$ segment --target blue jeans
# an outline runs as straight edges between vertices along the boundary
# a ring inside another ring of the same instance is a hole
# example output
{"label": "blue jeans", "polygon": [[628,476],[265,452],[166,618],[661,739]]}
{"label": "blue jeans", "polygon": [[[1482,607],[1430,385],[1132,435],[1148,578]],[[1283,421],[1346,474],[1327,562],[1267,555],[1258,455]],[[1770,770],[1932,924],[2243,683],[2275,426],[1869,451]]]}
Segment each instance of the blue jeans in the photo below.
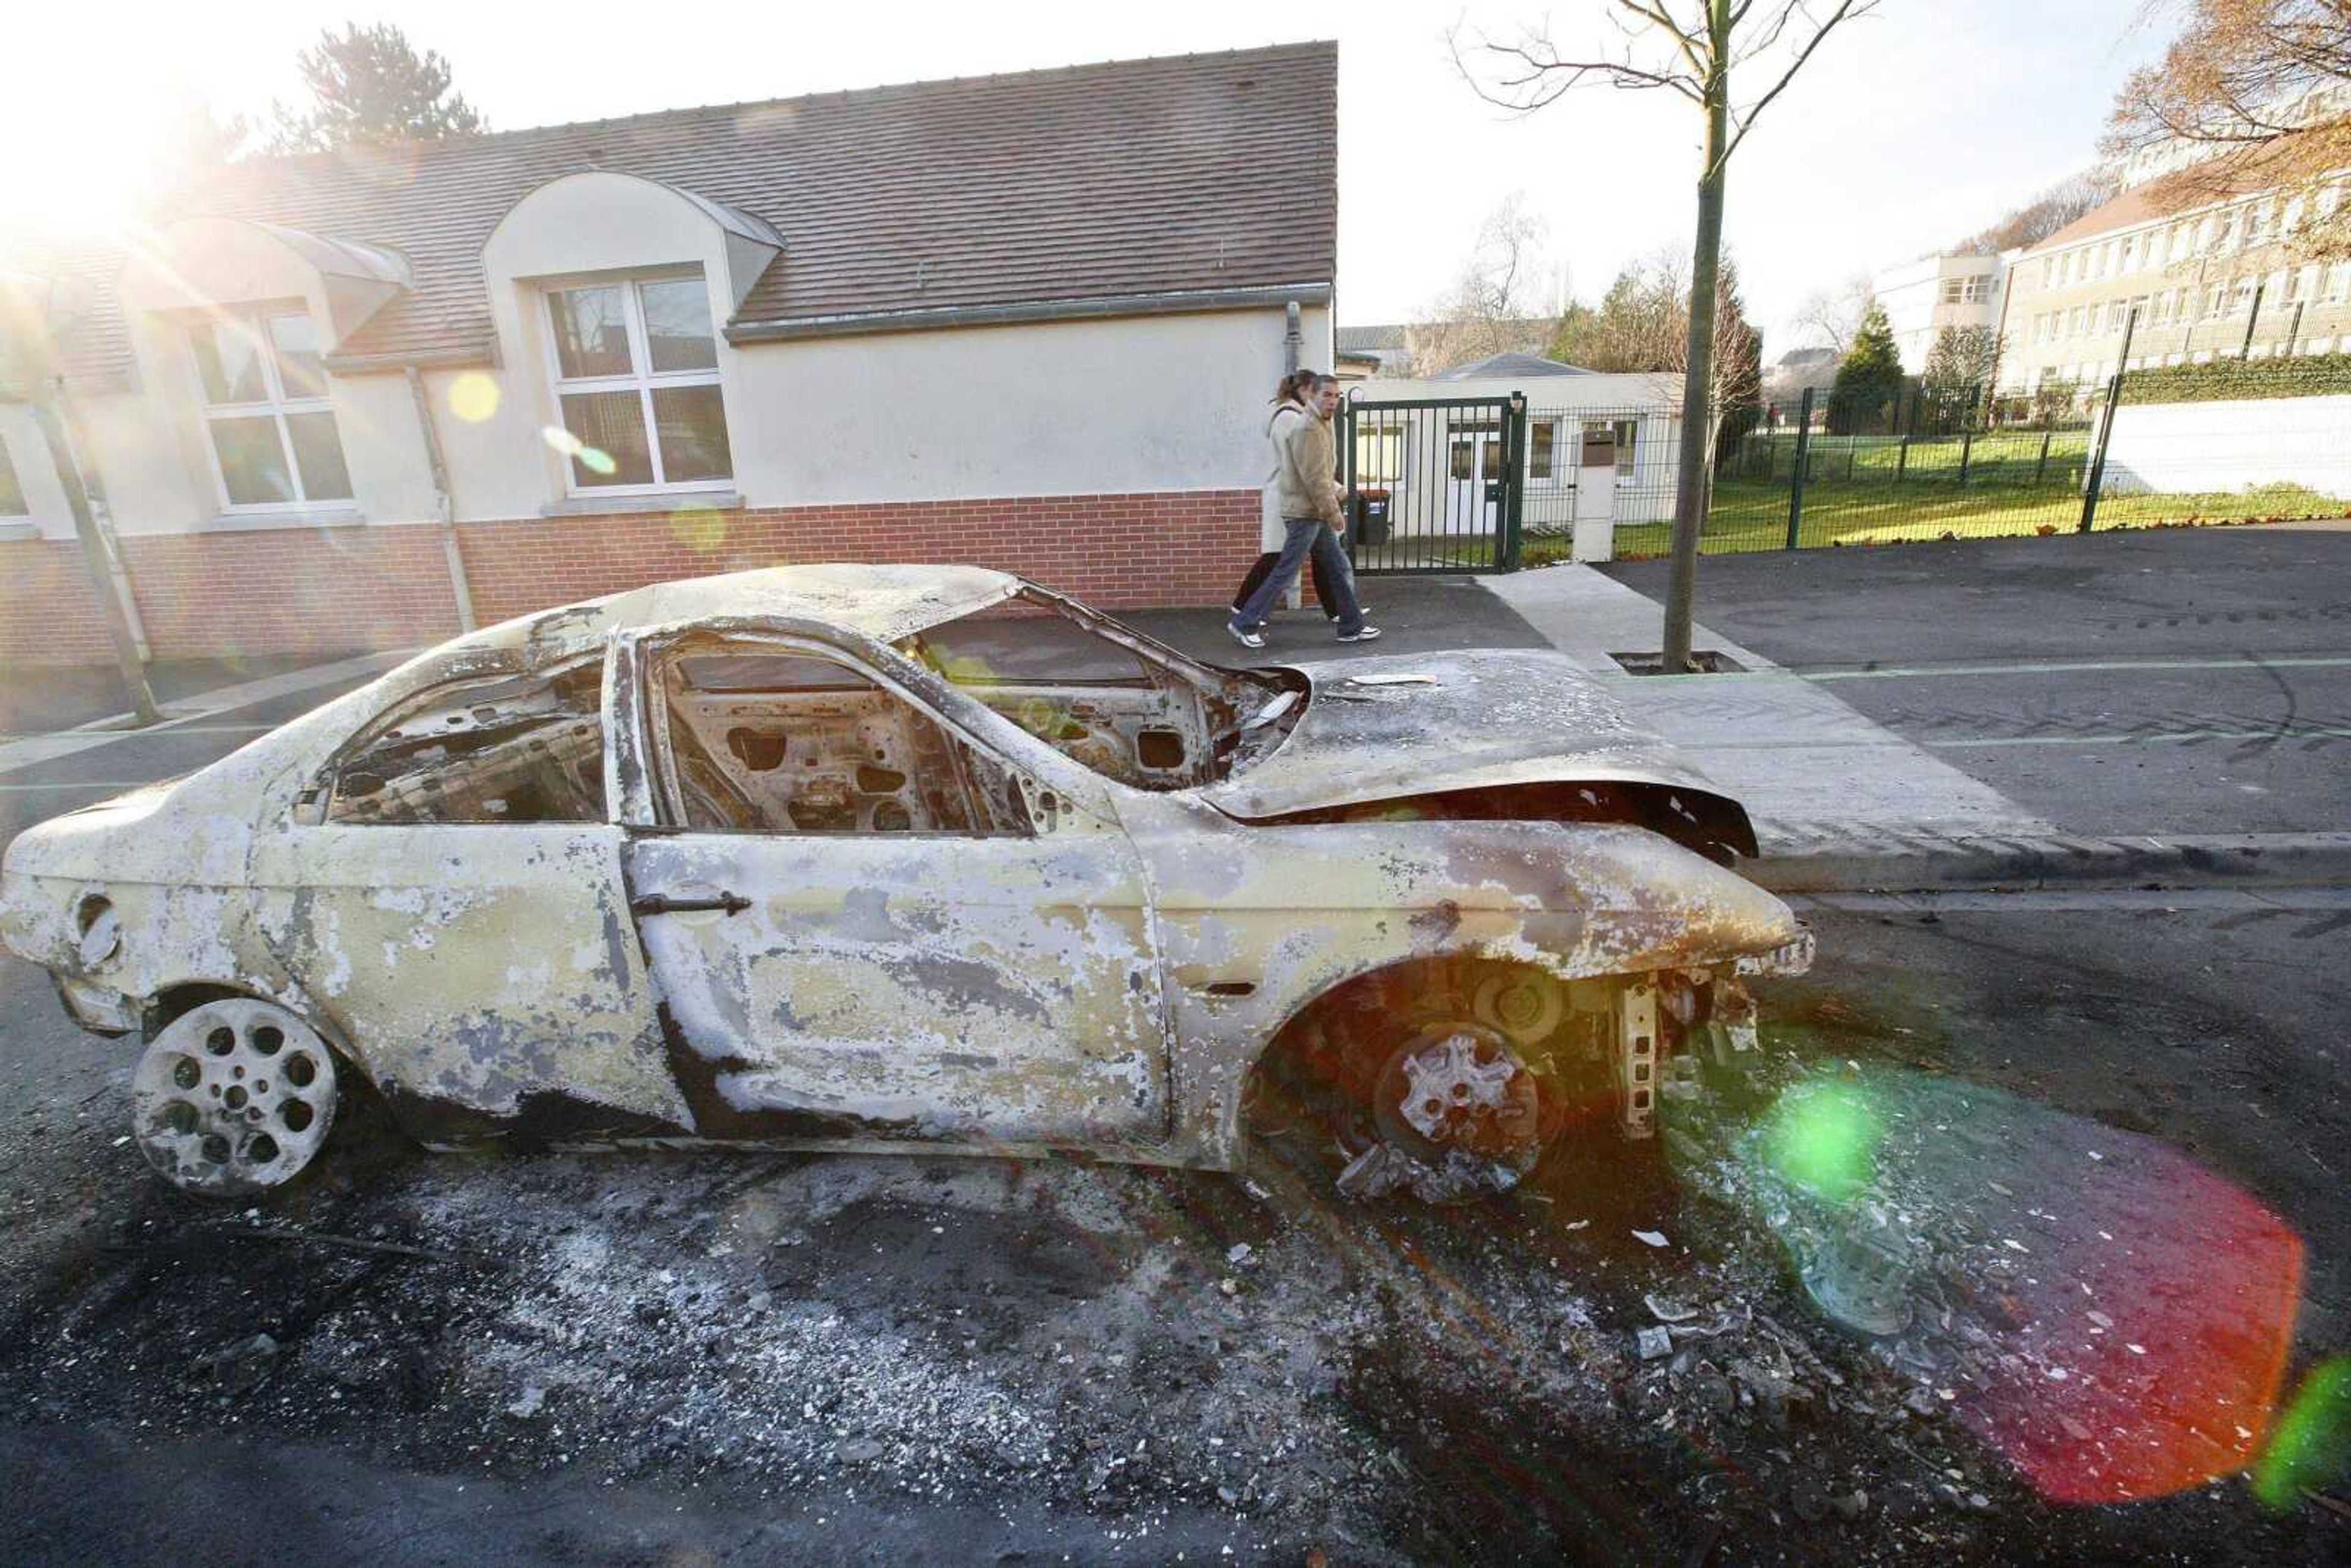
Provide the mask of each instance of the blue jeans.
{"label": "blue jeans", "polygon": [[1341,636],[1353,636],[1363,629],[1364,622],[1355,591],[1354,573],[1335,533],[1317,518],[1285,518],[1286,538],[1277,564],[1232,618],[1232,624],[1253,632],[1265,626],[1270,611],[1298,576],[1311,551],[1315,555],[1334,591],[1338,614],[1337,631]]}

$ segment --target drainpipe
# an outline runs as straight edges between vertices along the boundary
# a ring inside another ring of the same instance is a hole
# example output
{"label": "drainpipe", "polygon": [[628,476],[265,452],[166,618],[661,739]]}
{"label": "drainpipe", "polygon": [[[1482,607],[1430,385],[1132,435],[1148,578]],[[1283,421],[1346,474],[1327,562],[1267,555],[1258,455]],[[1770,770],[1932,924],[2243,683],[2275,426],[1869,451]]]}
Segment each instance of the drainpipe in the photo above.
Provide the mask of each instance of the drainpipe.
{"label": "drainpipe", "polygon": [[478,625],[455,525],[453,497],[444,453],[429,398],[418,368],[413,364],[403,367],[423,434],[434,488],[437,519],[441,526],[444,557],[461,632],[472,632]]}
{"label": "drainpipe", "polygon": [[127,604],[129,589],[110,536],[102,529],[75,454],[63,413],[62,382],[45,375],[35,382],[32,409],[73,521],[95,594],[113,643],[119,669],[140,725],[158,724],[162,716],[146,675],[143,642]]}
{"label": "drainpipe", "polygon": [[1300,303],[1294,299],[1286,303],[1285,372],[1294,372],[1301,368],[1302,345],[1301,311]]}

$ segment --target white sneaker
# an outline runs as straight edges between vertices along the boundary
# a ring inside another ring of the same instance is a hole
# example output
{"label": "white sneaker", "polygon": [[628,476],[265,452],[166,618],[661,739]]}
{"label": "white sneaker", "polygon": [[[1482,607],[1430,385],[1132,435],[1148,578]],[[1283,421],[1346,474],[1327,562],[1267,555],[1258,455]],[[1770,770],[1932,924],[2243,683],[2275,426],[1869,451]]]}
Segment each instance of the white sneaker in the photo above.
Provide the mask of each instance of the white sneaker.
{"label": "white sneaker", "polygon": [[1235,622],[1228,621],[1226,628],[1230,635],[1244,647],[1251,649],[1263,649],[1266,645],[1266,639],[1259,632],[1243,628]]}
{"label": "white sneaker", "polygon": [[1365,624],[1354,633],[1338,632],[1337,641],[1343,643],[1354,643],[1379,639],[1382,634],[1378,628]]}

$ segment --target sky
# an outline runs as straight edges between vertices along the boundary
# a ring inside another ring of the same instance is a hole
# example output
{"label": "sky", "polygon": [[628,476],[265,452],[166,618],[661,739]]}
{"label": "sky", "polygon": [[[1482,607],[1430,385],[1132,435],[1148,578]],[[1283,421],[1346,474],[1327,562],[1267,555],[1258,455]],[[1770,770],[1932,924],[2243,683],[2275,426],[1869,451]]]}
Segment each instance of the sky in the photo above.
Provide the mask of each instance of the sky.
{"label": "sky", "polygon": [[[883,12],[857,6],[660,7],[571,0],[557,12],[448,0],[379,0],[368,9],[261,0],[233,7],[163,7],[150,1],[23,9],[7,25],[17,69],[0,100],[0,212],[50,214],[58,226],[98,222],[131,198],[169,106],[194,96],[227,114],[300,99],[296,51],[343,20],[390,21],[451,60],[456,84],[498,130],[895,82],[1336,37],[1340,45],[1340,320],[1344,326],[1410,319],[1431,308],[1463,267],[1483,218],[1513,193],[1548,225],[1552,277],[1591,301],[1627,262],[1690,243],[1700,120],[1694,107],[1667,94],[1583,88],[1534,115],[1513,116],[1480,101],[1460,77],[1447,37],[1510,38],[1543,26],[1564,53],[1581,42],[1623,47],[1601,0],[1559,0],[1545,8],[1380,1],[1311,8],[1203,0],[1177,5],[894,2]],[[2103,122],[2125,73],[2159,53],[2164,37],[2136,25],[2143,0],[1884,0],[1877,13],[1835,33],[1741,147],[1731,168],[1725,233],[1770,359],[1798,344],[1792,321],[1807,295],[1960,239],[2094,159]]]}

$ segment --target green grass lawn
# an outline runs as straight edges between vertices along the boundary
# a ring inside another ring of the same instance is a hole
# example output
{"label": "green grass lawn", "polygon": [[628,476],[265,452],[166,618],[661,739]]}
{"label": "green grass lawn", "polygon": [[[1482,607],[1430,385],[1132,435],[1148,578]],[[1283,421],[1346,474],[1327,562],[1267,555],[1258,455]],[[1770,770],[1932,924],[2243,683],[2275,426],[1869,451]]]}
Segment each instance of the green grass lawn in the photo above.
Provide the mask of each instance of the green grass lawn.
{"label": "green grass lawn", "polygon": [[[2016,537],[2077,529],[2082,509],[2083,433],[2057,432],[2043,465],[2039,432],[1980,437],[1969,455],[1969,482],[1958,484],[1959,442],[1913,442],[1907,455],[1884,438],[1858,438],[1849,452],[1842,437],[1816,460],[1805,490],[1800,547],[1856,546],[1956,538]],[[2272,485],[2240,492],[2103,496],[2095,517],[2098,529],[2351,515],[2351,501],[2292,485]],[[1776,478],[1726,478],[1719,483],[1700,548],[1707,554],[1786,548],[1789,485],[1783,451]],[[1660,555],[1669,549],[1670,523],[1661,521],[1618,526],[1614,548],[1620,559]],[[1564,537],[1526,539],[1523,557],[1530,565],[1565,558],[1569,547]]]}

